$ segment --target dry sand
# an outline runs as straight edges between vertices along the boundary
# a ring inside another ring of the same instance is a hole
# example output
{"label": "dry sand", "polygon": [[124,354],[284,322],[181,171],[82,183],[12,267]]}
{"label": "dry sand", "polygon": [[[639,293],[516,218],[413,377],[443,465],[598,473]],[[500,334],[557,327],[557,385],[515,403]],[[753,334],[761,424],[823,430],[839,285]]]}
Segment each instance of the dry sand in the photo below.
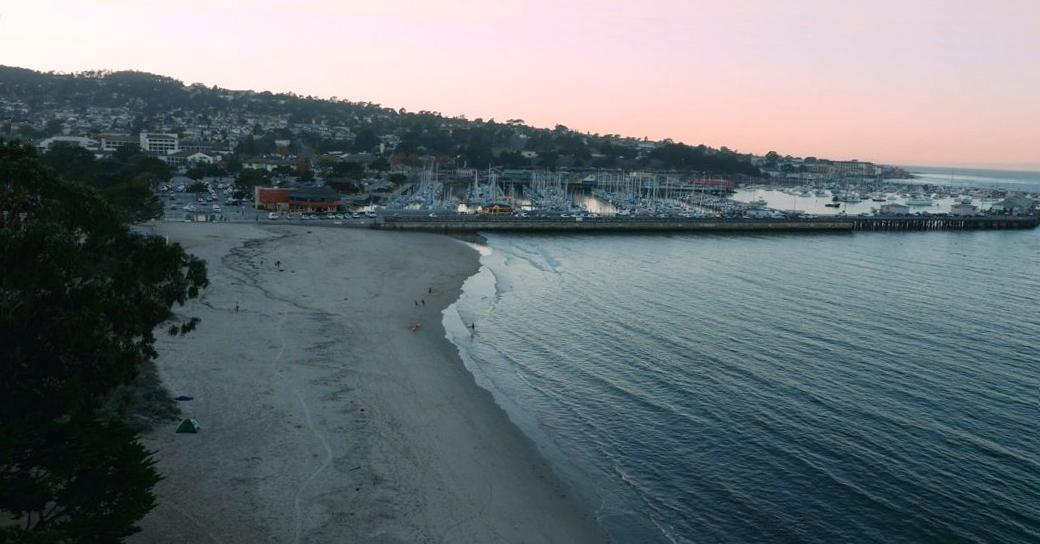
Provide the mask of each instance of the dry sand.
{"label": "dry sand", "polygon": [[199,434],[174,434],[175,421],[144,437],[165,477],[156,489],[160,505],[141,522],[142,530],[130,543],[491,543],[607,543],[609,539],[485,390],[478,387],[443,332],[441,311],[458,298],[463,280],[478,269],[478,253],[458,241],[440,235],[301,226],[164,223],[158,231],[207,261],[212,287],[180,311],[203,320],[196,331],[182,338],[161,337],[159,371],[171,393],[195,398],[181,404],[185,417],[196,418],[203,427]]}

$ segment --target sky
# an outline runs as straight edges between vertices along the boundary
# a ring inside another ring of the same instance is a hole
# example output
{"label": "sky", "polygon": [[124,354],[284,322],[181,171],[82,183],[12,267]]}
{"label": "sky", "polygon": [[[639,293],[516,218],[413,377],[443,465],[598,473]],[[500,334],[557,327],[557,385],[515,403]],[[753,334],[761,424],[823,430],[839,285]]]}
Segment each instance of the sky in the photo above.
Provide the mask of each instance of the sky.
{"label": "sky", "polygon": [[559,124],[580,132],[674,141],[738,151],[910,165],[973,166],[1040,169],[1040,0],[638,0],[0,0],[0,64],[44,71],[139,70],[212,86],[342,99],[472,119],[521,120],[530,126],[551,128]]}

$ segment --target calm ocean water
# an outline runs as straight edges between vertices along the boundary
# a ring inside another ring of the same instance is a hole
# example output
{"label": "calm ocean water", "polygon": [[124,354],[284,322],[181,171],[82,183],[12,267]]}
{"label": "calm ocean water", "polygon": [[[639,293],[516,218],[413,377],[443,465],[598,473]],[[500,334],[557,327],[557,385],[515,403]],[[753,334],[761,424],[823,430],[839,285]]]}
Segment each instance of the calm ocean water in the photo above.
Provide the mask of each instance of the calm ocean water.
{"label": "calm ocean water", "polygon": [[488,235],[480,272],[466,282],[461,299],[445,312],[445,324],[471,372],[534,441],[619,544],[650,543],[1040,542],[1040,360],[1036,348],[1040,340],[1040,231],[860,233],[845,235],[708,235],[602,236]]}

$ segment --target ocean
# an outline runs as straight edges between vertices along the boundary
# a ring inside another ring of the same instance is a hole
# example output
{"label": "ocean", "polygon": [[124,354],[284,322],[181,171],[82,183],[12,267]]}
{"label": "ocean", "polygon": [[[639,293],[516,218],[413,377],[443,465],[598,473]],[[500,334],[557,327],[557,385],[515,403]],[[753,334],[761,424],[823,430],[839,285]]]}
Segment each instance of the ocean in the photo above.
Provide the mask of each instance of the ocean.
{"label": "ocean", "polygon": [[460,299],[443,313],[445,326],[469,370],[531,439],[618,543],[1040,543],[1040,310],[1040,231],[869,232],[819,235],[762,234],[561,235],[485,234],[480,271],[466,282]]}

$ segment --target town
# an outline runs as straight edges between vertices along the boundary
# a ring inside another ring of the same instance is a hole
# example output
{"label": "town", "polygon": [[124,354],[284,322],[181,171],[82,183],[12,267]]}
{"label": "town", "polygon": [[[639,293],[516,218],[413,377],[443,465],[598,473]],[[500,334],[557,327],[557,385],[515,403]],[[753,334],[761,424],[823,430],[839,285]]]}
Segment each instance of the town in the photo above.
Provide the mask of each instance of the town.
{"label": "town", "polygon": [[[383,217],[428,223],[474,215],[521,220],[594,221],[669,220],[676,224],[719,219],[769,220],[842,219],[851,214],[858,217],[971,218],[991,216],[1036,216],[1036,195],[917,184],[910,173],[899,167],[862,161],[783,156],[773,150],[762,156],[673,142],[575,132],[560,124],[552,129],[531,128],[518,119],[500,122],[388,108],[375,104],[188,85],[169,78],[136,72],[92,72],[77,74],[46,74],[13,68],[0,68],[0,137],[31,141],[44,156],[59,148],[75,148],[99,160],[118,154],[140,153],[165,165],[140,180],[163,202],[161,217],[167,220],[210,221],[245,220],[349,221],[370,226]],[[744,202],[733,195],[758,188],[781,191],[807,199],[796,209],[777,209],[761,198]],[[853,205],[866,201],[877,203],[867,208]],[[810,204],[823,201],[825,209]]]}

